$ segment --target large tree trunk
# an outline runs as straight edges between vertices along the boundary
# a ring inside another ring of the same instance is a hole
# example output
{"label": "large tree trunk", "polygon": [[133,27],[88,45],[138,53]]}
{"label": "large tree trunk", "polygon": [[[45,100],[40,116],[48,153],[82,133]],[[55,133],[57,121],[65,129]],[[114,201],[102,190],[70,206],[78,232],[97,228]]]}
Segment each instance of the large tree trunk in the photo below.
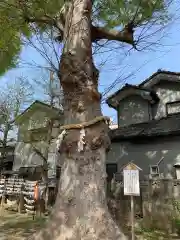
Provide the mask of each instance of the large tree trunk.
{"label": "large tree trunk", "polygon": [[[72,240],[125,240],[126,238],[122,233],[113,220],[108,210],[106,199],[106,173],[105,164],[107,147],[109,148],[108,127],[105,121],[100,121],[85,127],[85,145],[82,151],[78,152],[78,143],[80,136],[80,128],[68,129],[67,134],[61,144],[60,151],[63,163],[57,198],[48,227],[39,234],[35,239]],[[64,49],[60,65],[60,77],[61,83],[64,93],[64,99],[65,103],[64,107],[65,121],[65,125],[73,124],[76,128],[76,124],[87,122],[91,120],[97,119],[97,117],[102,116],[100,102],[100,95],[98,92],[98,73],[93,63],[92,54],[91,31],[91,24],[92,0],[74,0],[66,16],[66,21],[64,37]]]}

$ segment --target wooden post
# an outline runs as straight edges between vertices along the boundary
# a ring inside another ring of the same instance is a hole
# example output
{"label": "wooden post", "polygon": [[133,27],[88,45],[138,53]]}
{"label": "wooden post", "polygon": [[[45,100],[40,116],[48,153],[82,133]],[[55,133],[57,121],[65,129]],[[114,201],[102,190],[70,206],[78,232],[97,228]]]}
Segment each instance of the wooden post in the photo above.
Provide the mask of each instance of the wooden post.
{"label": "wooden post", "polygon": [[5,200],[5,194],[3,193],[1,200],[1,206],[0,211],[0,215],[3,215],[4,206]]}
{"label": "wooden post", "polygon": [[133,195],[131,195],[131,226],[132,236],[132,240],[135,240],[134,223],[134,202]]}
{"label": "wooden post", "polygon": [[23,213],[24,211],[24,196],[22,192],[21,192],[19,196],[18,212],[20,213]]}
{"label": "wooden post", "polygon": [[134,196],[140,196],[140,192],[139,175],[139,171],[143,170],[142,169],[138,167],[138,166],[131,162],[130,163],[126,165],[123,169],[123,173],[124,189],[124,195],[130,196],[131,198],[131,222],[132,240],[135,240],[135,231],[134,206]]}
{"label": "wooden post", "polygon": [[0,215],[3,215],[4,206],[5,202],[6,190],[6,177],[4,177],[5,181],[4,179],[4,189],[1,200],[0,213]]}

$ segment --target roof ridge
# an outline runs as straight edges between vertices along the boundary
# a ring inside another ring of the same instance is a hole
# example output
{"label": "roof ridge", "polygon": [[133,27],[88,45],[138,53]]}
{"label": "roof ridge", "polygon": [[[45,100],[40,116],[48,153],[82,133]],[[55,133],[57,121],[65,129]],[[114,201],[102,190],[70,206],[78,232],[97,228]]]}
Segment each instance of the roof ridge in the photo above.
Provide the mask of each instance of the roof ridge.
{"label": "roof ridge", "polygon": [[32,110],[34,105],[39,104],[50,109],[54,111],[60,112],[62,113],[63,111],[62,110],[52,106],[46,103],[40,101],[40,100],[36,100],[30,104],[29,107],[28,107],[13,120],[16,121],[21,118],[24,114],[31,110]]}
{"label": "roof ridge", "polygon": [[153,73],[150,77],[147,78],[139,84],[137,85],[140,86],[140,87],[146,83],[154,77],[159,74],[169,74],[173,75],[180,76],[180,72],[176,72],[164,70],[158,69],[157,71]]}
{"label": "roof ridge", "polygon": [[174,135],[180,135],[180,113],[176,113],[159,119],[154,119],[147,122],[145,122],[133,124],[115,129],[114,130],[110,130],[110,135],[112,140],[115,139],[125,139],[139,137],[153,137],[157,136]]}

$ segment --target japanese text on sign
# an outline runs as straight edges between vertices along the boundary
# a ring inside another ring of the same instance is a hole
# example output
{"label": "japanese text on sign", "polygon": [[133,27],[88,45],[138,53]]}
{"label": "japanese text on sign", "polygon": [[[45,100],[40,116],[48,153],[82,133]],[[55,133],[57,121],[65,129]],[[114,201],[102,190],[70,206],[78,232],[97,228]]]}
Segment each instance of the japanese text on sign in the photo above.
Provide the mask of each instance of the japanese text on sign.
{"label": "japanese text on sign", "polygon": [[124,195],[128,195],[139,196],[140,194],[139,177],[139,170],[125,170],[123,171],[124,175]]}

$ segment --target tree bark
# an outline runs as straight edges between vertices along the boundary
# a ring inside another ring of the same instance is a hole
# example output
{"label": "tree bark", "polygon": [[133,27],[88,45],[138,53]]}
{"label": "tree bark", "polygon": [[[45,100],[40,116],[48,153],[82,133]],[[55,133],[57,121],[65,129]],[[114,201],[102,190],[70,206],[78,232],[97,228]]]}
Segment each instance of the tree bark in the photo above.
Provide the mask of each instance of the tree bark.
{"label": "tree bark", "polygon": [[102,120],[84,128],[85,132],[84,147],[82,151],[78,151],[78,143],[80,136],[80,130],[77,125],[94,119],[102,115],[100,101],[101,96],[98,92],[98,72],[93,63],[92,55],[91,26],[92,0],[73,0],[66,17],[64,36],[64,49],[60,64],[60,70],[59,75],[64,95],[64,105],[65,125],[71,124],[74,128],[69,129],[61,144],[59,151],[63,160],[57,198],[48,226],[35,237],[35,239],[42,240],[50,239],[57,240],[121,240],[127,239],[113,220],[108,210],[106,198],[106,170],[105,166],[106,156],[106,152],[109,147],[110,143],[108,135],[108,125]]}

